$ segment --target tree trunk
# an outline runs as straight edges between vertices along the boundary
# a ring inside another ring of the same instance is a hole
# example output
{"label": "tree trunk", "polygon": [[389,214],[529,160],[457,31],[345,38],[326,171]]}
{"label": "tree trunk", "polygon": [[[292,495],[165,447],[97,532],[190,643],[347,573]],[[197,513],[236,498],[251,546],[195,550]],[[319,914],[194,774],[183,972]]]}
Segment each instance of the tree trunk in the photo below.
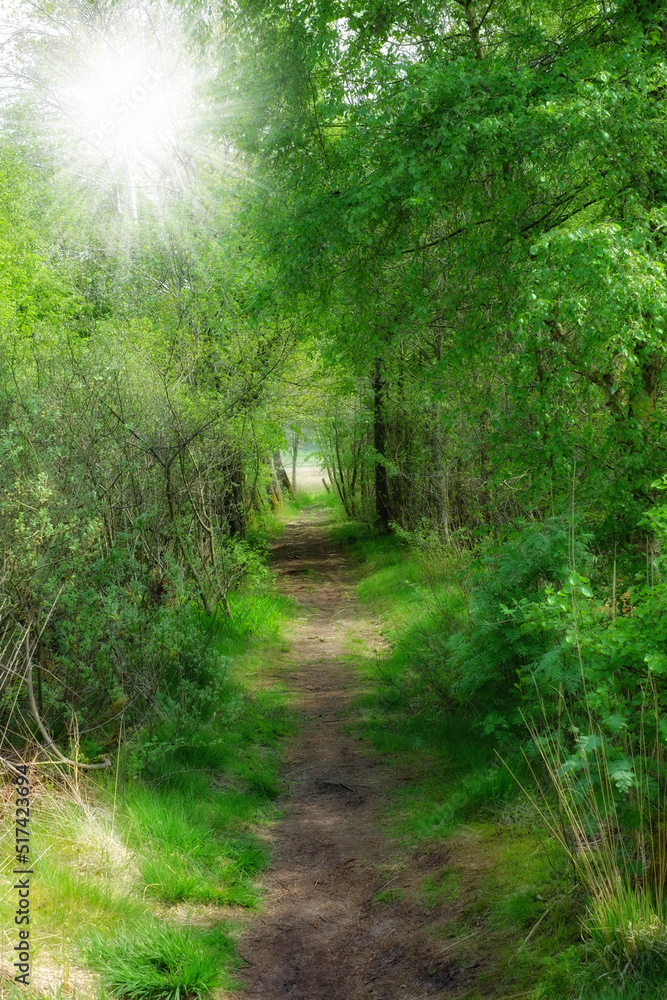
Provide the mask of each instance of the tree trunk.
{"label": "tree trunk", "polygon": [[298,455],[299,435],[295,430],[291,436],[292,466],[292,489],[294,494],[296,494],[297,486],[297,463]]}
{"label": "tree trunk", "polygon": [[483,59],[483,50],[480,35],[480,24],[477,19],[473,3],[469,0],[464,3],[464,14],[470,38],[475,48],[476,59]]}
{"label": "tree trunk", "polygon": [[241,452],[236,452],[233,457],[230,466],[230,497],[228,515],[230,533],[240,539],[246,539],[246,522],[243,485],[244,473]]}
{"label": "tree trunk", "polygon": [[[434,475],[436,510],[436,517],[439,530],[443,533],[445,540],[449,542],[450,532],[449,501],[448,490],[448,476],[445,451],[445,438],[442,409],[441,403],[436,399],[433,403],[433,429],[431,444],[434,468]],[[441,331],[436,335],[435,346],[435,360],[440,366],[443,359],[443,336]]]}
{"label": "tree trunk", "polygon": [[387,471],[385,463],[386,439],[386,430],[384,400],[385,384],[383,373],[382,359],[378,356],[375,360],[373,383],[374,395],[374,443],[375,455],[374,474],[375,504],[377,523],[381,533],[386,534],[390,529],[390,512]]}
{"label": "tree trunk", "polygon": [[281,489],[293,498],[294,494],[293,489],[283,463],[281,454],[279,450],[273,451],[273,461],[277,479]]}

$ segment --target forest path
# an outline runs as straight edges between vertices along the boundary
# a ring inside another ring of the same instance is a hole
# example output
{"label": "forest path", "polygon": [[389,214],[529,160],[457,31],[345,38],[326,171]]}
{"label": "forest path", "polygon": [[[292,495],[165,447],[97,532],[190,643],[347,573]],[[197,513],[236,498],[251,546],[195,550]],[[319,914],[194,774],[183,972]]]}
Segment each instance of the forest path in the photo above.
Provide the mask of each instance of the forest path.
{"label": "forest path", "polygon": [[[285,816],[275,829],[273,866],[266,878],[266,907],[241,941],[247,998],[266,1000],[289,997],[293,1000],[419,1000],[423,998],[467,996],[473,970],[448,958],[447,914],[427,906],[422,894],[405,892],[405,887],[418,885],[429,872],[442,869],[443,851],[397,859],[397,849],[377,826],[380,813],[387,809],[392,791],[408,780],[346,730],[353,721],[360,680],[349,660],[353,641],[378,648],[383,645],[377,624],[365,618],[353,595],[354,578],[344,549],[329,539],[325,511],[311,507],[290,523],[272,553],[280,590],[297,598],[304,610],[289,635],[293,665],[288,678],[304,723],[289,751],[283,774],[288,790],[283,801]],[[380,892],[386,892],[385,900],[375,901]]]}

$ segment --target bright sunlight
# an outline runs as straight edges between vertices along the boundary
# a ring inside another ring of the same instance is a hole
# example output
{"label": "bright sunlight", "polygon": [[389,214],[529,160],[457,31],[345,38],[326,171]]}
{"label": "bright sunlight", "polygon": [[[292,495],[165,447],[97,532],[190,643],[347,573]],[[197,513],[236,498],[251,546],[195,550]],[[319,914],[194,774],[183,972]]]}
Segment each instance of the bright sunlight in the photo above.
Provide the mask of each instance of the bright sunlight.
{"label": "bright sunlight", "polygon": [[41,59],[21,60],[25,34],[18,12],[15,16],[15,54],[20,63],[20,76],[29,84],[42,113],[35,126],[55,144],[64,166],[75,171],[88,189],[97,188],[107,203],[111,195],[117,213],[136,222],[142,199],[155,203],[174,193],[181,193],[189,186],[197,109],[198,72],[189,56],[183,31],[171,9],[123,2],[95,15],[77,19],[51,14],[39,40],[30,42],[41,50]]}

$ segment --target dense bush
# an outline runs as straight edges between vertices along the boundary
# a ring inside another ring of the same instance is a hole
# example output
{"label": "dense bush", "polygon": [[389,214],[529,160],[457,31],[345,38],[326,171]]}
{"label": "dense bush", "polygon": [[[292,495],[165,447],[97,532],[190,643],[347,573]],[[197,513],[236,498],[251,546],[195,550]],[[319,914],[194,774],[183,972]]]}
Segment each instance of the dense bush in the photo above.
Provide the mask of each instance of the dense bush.
{"label": "dense bush", "polygon": [[[267,337],[255,370],[251,361],[264,331],[256,325],[251,346],[217,314],[218,305],[194,294],[199,277],[185,247],[178,250],[184,259],[167,272],[158,236],[149,247],[138,230],[132,237],[132,265],[156,277],[150,296],[135,287],[136,275],[122,254],[92,242],[84,254],[63,245],[55,255],[49,251],[47,222],[35,229],[27,219],[19,163],[8,157],[0,162],[0,246],[5,266],[0,284],[0,351],[0,531],[2,555],[0,578],[0,632],[8,670],[0,696],[0,718],[18,748],[27,739],[41,745],[81,738],[84,758],[117,746],[121,718],[127,730],[169,715],[205,718],[213,712],[226,661],[210,644],[212,620],[230,616],[230,596],[238,586],[262,588],[271,580],[262,553],[245,540],[249,517],[269,505],[266,487],[273,474],[269,456],[283,431],[263,418],[249,441],[246,422],[263,413],[268,380],[265,364],[284,348]],[[182,290],[179,267],[191,266],[187,291]],[[209,261],[206,282],[216,269]]]}
{"label": "dense bush", "polygon": [[[559,586],[569,577],[572,554],[571,532],[564,520],[553,518],[543,523],[518,523],[514,529],[504,532],[501,540],[486,544],[472,574],[468,624],[465,631],[452,635],[448,642],[451,693],[458,699],[487,713],[487,727],[502,719],[505,725],[521,722],[518,712],[524,698],[533,696],[526,688],[526,669],[549,654],[557,640],[557,629],[528,630],[523,623],[549,586]],[[589,558],[584,540],[575,542],[575,559],[580,567]]]}

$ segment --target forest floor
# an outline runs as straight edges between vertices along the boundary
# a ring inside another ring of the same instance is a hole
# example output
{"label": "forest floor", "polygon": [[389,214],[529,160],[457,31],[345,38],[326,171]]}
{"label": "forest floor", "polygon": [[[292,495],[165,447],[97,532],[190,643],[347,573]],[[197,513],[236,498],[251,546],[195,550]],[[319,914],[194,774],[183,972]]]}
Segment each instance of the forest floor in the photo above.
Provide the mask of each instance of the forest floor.
{"label": "forest floor", "polygon": [[[280,591],[297,599],[303,610],[288,634],[291,650],[287,679],[303,721],[300,731],[288,750],[284,771],[283,819],[273,828],[273,864],[265,879],[266,901],[261,916],[254,918],[240,944],[246,996],[258,1000],[290,997],[294,1000],[420,1000],[427,997],[459,998],[479,994],[474,980],[490,971],[483,946],[462,956],[457,946],[462,900],[428,900],[420,889],[430,876],[440,878],[449,861],[447,846],[402,850],[384,828],[394,795],[410,781],[410,774],[360,740],[357,702],[365,681],[354,665],[354,647],[380,651],[384,645],[377,621],[372,621],[354,595],[354,567],[343,547],[330,539],[326,510],[311,507],[290,521],[272,550]],[[462,843],[456,867],[474,880],[485,859],[467,855]]]}

